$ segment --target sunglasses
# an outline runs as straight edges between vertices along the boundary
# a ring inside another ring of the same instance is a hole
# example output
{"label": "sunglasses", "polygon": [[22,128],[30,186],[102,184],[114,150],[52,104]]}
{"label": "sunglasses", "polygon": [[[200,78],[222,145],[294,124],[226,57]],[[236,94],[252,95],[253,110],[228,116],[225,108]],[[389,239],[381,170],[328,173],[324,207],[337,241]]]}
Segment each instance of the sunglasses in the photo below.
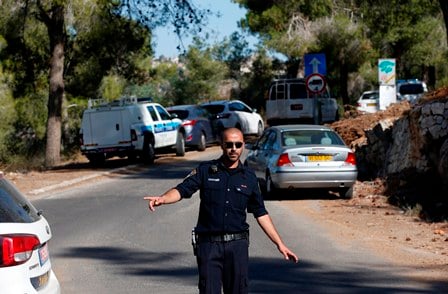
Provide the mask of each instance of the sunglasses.
{"label": "sunglasses", "polygon": [[222,145],[224,145],[226,149],[232,149],[234,147],[237,149],[241,148],[243,146],[243,142],[224,142],[224,144]]}

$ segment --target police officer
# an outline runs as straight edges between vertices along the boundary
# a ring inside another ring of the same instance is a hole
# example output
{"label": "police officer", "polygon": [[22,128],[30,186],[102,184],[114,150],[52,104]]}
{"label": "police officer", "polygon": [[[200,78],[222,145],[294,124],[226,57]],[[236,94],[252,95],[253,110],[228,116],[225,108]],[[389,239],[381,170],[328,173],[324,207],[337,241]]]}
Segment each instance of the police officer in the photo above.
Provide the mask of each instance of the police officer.
{"label": "police officer", "polygon": [[226,294],[248,293],[248,266],[249,226],[246,220],[246,210],[253,214],[261,228],[277,247],[286,260],[291,260],[297,263],[299,258],[285,245],[277,231],[265,207],[256,176],[253,171],[241,163],[240,158],[244,148],[243,135],[239,129],[230,128],[223,131],[221,140],[222,156],[218,159],[202,163],[195,169],[178,185],[159,196],[147,196],[143,198],[149,202],[149,210],[154,211],[157,206],[174,203],[184,198],[190,198],[196,191],[200,190],[200,202],[199,215],[195,231],[197,235],[197,262],[199,274],[199,281],[198,285],[200,293],[214,294],[221,293],[222,288]]}

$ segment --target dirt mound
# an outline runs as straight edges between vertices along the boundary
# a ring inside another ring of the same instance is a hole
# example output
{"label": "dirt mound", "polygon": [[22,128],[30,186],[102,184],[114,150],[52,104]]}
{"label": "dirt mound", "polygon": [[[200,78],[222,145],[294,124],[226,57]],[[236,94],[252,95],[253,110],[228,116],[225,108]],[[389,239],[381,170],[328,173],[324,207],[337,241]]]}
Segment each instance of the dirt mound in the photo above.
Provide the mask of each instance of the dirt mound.
{"label": "dirt mound", "polygon": [[339,133],[347,145],[352,146],[356,142],[365,137],[365,131],[371,129],[382,120],[395,120],[397,119],[410,110],[411,106],[408,101],[404,101],[392,104],[385,110],[374,113],[362,113],[356,110],[356,108],[352,106],[345,106],[344,117],[340,120],[331,124],[330,126]]}

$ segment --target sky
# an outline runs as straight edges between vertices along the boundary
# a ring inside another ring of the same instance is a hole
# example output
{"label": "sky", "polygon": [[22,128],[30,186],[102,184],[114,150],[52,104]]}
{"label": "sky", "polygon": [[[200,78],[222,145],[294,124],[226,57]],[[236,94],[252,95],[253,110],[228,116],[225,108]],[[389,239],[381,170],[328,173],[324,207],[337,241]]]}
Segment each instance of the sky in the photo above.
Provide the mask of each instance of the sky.
{"label": "sky", "polygon": [[[246,10],[230,0],[191,0],[195,5],[203,9],[210,9],[213,14],[220,13],[222,17],[209,17],[208,26],[202,29],[201,35],[203,38],[208,31],[214,37],[208,42],[212,44],[222,41],[224,37],[229,36],[234,32],[240,30],[237,25],[237,21],[244,17]],[[166,57],[176,57],[180,52],[175,48],[179,45],[179,41],[173,32],[173,27],[168,27],[166,28],[157,28],[155,31],[154,44],[155,56],[159,57],[162,55]],[[191,43],[191,37],[189,38],[183,39],[183,44],[186,50]],[[250,45],[257,43],[255,36],[246,38]]]}

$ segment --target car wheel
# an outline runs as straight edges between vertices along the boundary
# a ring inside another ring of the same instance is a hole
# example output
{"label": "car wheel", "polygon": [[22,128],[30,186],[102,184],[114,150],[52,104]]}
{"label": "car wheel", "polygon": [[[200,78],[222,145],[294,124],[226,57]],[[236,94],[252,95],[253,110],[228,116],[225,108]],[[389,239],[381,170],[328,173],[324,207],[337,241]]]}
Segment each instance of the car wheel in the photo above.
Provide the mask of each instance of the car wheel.
{"label": "car wheel", "polygon": [[178,135],[176,145],[176,156],[184,156],[185,154],[185,141],[184,134],[182,133],[178,133]]}
{"label": "car wheel", "polygon": [[257,134],[257,136],[260,137],[262,135],[263,131],[263,125],[261,121],[258,123]]}
{"label": "car wheel", "polygon": [[102,153],[98,154],[96,154],[87,156],[88,159],[90,164],[95,167],[98,167],[104,165],[106,158],[104,154]]}
{"label": "car wheel", "polygon": [[349,188],[339,188],[339,195],[341,198],[348,199],[352,199],[353,197],[353,186]]}
{"label": "car wheel", "polygon": [[131,163],[135,163],[136,161],[136,159],[137,157],[135,152],[130,152],[127,156],[128,161]]}
{"label": "car wheel", "polygon": [[202,151],[206,150],[206,138],[204,133],[202,131],[201,133],[199,143],[197,147],[198,151]]}
{"label": "car wheel", "polygon": [[152,144],[151,140],[147,140],[147,142],[145,142],[142,154],[143,163],[148,164],[153,164],[155,159],[155,151],[153,143]]}
{"label": "car wheel", "polygon": [[272,179],[269,173],[266,176],[265,185],[266,183],[266,195],[271,198],[275,196],[275,195],[278,191],[278,188],[275,187],[272,181]]}

